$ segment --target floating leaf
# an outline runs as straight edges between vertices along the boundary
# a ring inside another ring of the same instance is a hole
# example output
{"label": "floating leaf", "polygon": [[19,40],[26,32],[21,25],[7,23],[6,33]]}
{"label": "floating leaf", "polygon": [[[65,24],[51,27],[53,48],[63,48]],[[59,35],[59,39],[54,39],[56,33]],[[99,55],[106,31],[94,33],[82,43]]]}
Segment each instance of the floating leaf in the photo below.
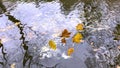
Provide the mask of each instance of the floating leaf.
{"label": "floating leaf", "polygon": [[61,41],[62,43],[66,43],[66,39],[64,38],[62,38]]}
{"label": "floating leaf", "polygon": [[81,33],[78,33],[74,35],[72,39],[72,41],[76,43],[80,43],[81,42],[83,37]]}
{"label": "floating leaf", "polygon": [[20,22],[16,22],[15,24],[16,26],[20,25]]}
{"label": "floating leaf", "polygon": [[49,43],[50,48],[54,50],[56,50],[57,47],[55,42],[52,40],[50,40]]}
{"label": "floating leaf", "polygon": [[67,55],[70,56],[71,56],[72,53],[73,55],[74,49],[75,48],[69,48],[67,52]]}
{"label": "floating leaf", "polygon": [[84,25],[80,23],[76,26],[76,30],[83,30],[83,27]]}
{"label": "floating leaf", "polygon": [[59,37],[65,37],[66,38],[70,37],[71,32],[67,32],[69,31],[67,29],[63,29],[65,30],[63,31],[61,36]]}
{"label": "floating leaf", "polygon": [[15,64],[16,65],[14,62],[13,64],[11,64],[10,68],[15,68]]}

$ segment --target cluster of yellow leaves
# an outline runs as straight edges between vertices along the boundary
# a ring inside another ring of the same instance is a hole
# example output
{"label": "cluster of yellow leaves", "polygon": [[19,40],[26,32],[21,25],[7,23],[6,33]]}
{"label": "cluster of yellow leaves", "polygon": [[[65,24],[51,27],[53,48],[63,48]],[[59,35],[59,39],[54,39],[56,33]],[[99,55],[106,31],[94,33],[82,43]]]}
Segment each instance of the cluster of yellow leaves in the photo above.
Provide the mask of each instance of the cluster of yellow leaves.
{"label": "cluster of yellow leaves", "polygon": [[67,52],[67,55],[70,56],[73,54],[74,50],[74,48],[69,48]]}
{"label": "cluster of yellow leaves", "polygon": [[49,40],[49,45],[51,49],[56,50],[57,49],[57,45],[56,44],[53,40]]}
{"label": "cluster of yellow leaves", "polygon": [[[82,24],[78,24],[76,27],[77,32],[78,31],[72,38],[72,42],[75,43],[80,43],[82,41],[83,37],[81,33],[79,31],[83,30],[84,25]],[[66,29],[64,29],[60,37],[62,38],[61,41],[61,43],[66,43],[66,38],[69,38],[71,33],[72,32],[70,32]],[[54,50],[58,49],[57,48],[57,45],[56,44],[53,40],[49,40],[49,47]],[[70,56],[71,56],[72,53],[73,55],[74,50],[73,46],[71,49],[70,47],[67,51],[67,55]]]}
{"label": "cluster of yellow leaves", "polygon": [[[78,32],[73,36],[72,41],[72,42],[76,43],[80,43],[81,42],[83,37],[81,33],[79,32]],[[76,30],[79,31],[83,30],[84,28],[83,29],[84,25],[81,23],[80,23],[76,26]]]}

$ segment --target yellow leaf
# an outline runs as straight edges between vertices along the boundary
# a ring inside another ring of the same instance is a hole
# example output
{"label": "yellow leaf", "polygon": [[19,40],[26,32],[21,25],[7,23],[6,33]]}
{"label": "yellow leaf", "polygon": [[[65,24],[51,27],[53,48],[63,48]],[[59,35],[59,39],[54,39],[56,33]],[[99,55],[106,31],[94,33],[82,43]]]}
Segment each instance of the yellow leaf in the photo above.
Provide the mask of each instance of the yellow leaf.
{"label": "yellow leaf", "polygon": [[80,23],[80,25],[79,23],[76,27],[76,30],[83,30],[84,25]]}
{"label": "yellow leaf", "polygon": [[67,55],[70,56],[71,56],[72,53],[73,55],[74,49],[75,48],[69,48],[67,52]]}
{"label": "yellow leaf", "polygon": [[54,50],[56,50],[57,47],[55,42],[52,40],[50,40],[49,43],[50,48]]}
{"label": "yellow leaf", "polygon": [[80,43],[83,37],[81,33],[78,33],[74,35],[72,39],[72,41],[76,43]]}

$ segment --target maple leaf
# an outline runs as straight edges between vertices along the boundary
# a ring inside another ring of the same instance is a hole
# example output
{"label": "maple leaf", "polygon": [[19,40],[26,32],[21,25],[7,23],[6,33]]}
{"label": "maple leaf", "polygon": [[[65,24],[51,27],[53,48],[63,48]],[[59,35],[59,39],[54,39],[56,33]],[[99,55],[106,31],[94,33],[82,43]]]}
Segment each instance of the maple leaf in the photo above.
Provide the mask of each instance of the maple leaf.
{"label": "maple leaf", "polygon": [[62,37],[69,38],[71,33],[70,31],[69,33],[67,29],[63,29],[65,30],[63,31],[61,36],[59,37]]}
{"label": "maple leaf", "polygon": [[69,48],[67,51],[67,55],[70,56],[71,56],[72,53],[73,55],[74,49],[75,48]]}
{"label": "maple leaf", "polygon": [[55,42],[53,40],[49,40],[49,45],[51,49],[56,50],[57,46]]}
{"label": "maple leaf", "polygon": [[83,30],[84,25],[81,23],[80,23],[76,26],[76,30]]}
{"label": "maple leaf", "polygon": [[61,41],[62,43],[66,43],[66,39],[64,38],[62,38]]}
{"label": "maple leaf", "polygon": [[76,43],[80,43],[81,42],[83,37],[81,33],[77,33],[73,36],[72,41]]}

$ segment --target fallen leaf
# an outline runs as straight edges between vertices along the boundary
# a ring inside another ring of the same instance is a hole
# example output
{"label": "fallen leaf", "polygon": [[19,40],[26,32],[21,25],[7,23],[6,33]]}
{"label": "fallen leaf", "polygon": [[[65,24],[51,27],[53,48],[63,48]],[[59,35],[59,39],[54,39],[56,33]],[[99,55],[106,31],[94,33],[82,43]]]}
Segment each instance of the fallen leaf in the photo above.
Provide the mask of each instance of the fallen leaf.
{"label": "fallen leaf", "polygon": [[69,33],[67,29],[63,29],[65,30],[63,31],[61,36],[59,37],[62,37],[69,38],[71,33],[70,31]]}
{"label": "fallen leaf", "polygon": [[15,24],[16,26],[20,25],[20,22],[16,22]]}
{"label": "fallen leaf", "polygon": [[52,40],[50,40],[49,43],[50,48],[54,50],[56,50],[57,46],[55,42]]}
{"label": "fallen leaf", "polygon": [[81,23],[80,23],[76,26],[76,30],[83,30],[84,25]]}
{"label": "fallen leaf", "polygon": [[66,39],[64,38],[62,38],[61,41],[62,43],[66,43]]}
{"label": "fallen leaf", "polygon": [[83,37],[81,33],[77,33],[73,36],[72,41],[76,43],[80,43],[81,42]]}
{"label": "fallen leaf", "polygon": [[16,65],[14,62],[13,64],[11,64],[10,68],[15,68],[15,64]]}
{"label": "fallen leaf", "polygon": [[70,56],[73,54],[74,50],[74,48],[69,48],[67,52],[67,55]]}

